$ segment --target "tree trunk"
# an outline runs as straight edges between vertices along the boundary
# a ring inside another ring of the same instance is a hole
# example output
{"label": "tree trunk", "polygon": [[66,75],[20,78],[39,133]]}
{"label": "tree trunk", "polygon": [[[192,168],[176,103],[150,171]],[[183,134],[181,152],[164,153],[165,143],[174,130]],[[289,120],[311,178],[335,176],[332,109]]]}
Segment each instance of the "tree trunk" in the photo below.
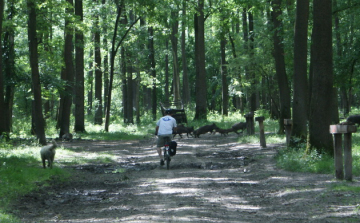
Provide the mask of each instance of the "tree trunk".
{"label": "tree trunk", "polygon": [[[164,95],[166,100],[168,100],[170,96],[169,87],[170,89],[169,84],[169,57],[168,53],[166,53],[165,58],[165,85],[164,83],[165,91],[165,95]],[[165,42],[166,52],[169,52],[168,40],[166,38]]]}
{"label": "tree trunk", "polygon": [[[60,119],[58,119],[58,124],[60,128],[60,132],[59,136],[60,138],[65,134],[70,132],[70,117],[71,113],[72,97],[74,76],[73,53],[72,55],[73,47],[72,42],[73,36],[72,25],[69,19],[67,17],[65,20],[65,26],[64,31],[65,35],[64,52],[64,57],[65,65],[62,69],[61,75],[61,79],[65,82],[64,91],[62,90],[60,104],[61,102],[61,108],[59,111],[59,115]],[[69,17],[73,16],[73,8],[66,8],[66,11],[69,15]],[[71,0],[67,0],[68,4],[72,6],[74,2]]]}
{"label": "tree trunk", "polygon": [[[258,81],[257,81],[254,69],[250,69],[248,68],[249,77],[251,78],[252,87],[250,99],[250,110],[252,111],[256,111],[258,108],[258,91],[256,86],[258,85]],[[250,59],[251,61],[254,61],[254,53],[255,55],[254,48],[254,22],[253,15],[251,11],[249,11],[248,14],[248,20],[249,32],[248,39],[250,40],[249,43],[249,47],[250,53],[249,51]],[[251,67],[255,67],[255,63],[251,62]]]}
{"label": "tree trunk", "polygon": [[294,42],[294,69],[293,86],[294,90],[293,97],[293,119],[292,136],[299,138],[302,142],[306,142],[307,138],[308,105],[309,102],[308,97],[307,62],[307,50],[308,28],[309,6],[309,0],[297,0],[296,13],[295,29]]}
{"label": "tree trunk", "polygon": [[133,116],[133,69],[134,71],[133,66],[131,61],[133,60],[131,52],[128,49],[127,52],[126,56],[127,62],[127,104],[127,109],[126,123],[130,123],[132,124],[134,123]]}
{"label": "tree trunk", "polygon": [[281,6],[281,0],[275,0],[271,2],[273,7],[272,15],[272,19],[274,27],[275,32],[273,37],[274,45],[274,51],[275,65],[278,83],[280,96],[280,108],[279,129],[279,133],[282,134],[284,133],[284,119],[288,119],[291,118],[290,92],[287,75],[286,76],[285,60],[284,55],[285,55],[283,42],[282,37],[282,22],[280,21],[282,13]]}
{"label": "tree trunk", "polygon": [[186,4],[186,0],[183,0],[183,5],[182,24],[181,43],[182,63],[183,79],[182,96],[184,104],[189,104],[190,102],[190,92],[189,81],[187,65],[186,48]]}
{"label": "tree trunk", "polygon": [[[75,117],[74,132],[85,132],[85,122],[84,99],[84,36],[82,30],[77,30],[75,36],[75,60],[76,62],[75,73]],[[79,16],[81,23],[83,20],[83,13],[82,0],[75,0],[75,15]]]}
{"label": "tree trunk", "polygon": [[333,88],[332,44],[332,9],[331,0],[314,0],[313,7],[313,37],[312,42],[313,48],[312,53],[313,71],[311,103],[310,108],[309,131],[309,142],[310,146],[320,152],[325,152],[333,155],[333,146],[331,134],[329,134],[329,126],[331,122],[333,114],[335,108],[333,102],[334,93]]}
{"label": "tree trunk", "polygon": [[205,39],[204,35],[205,27],[205,20],[203,8],[204,8],[204,0],[198,0],[197,14],[195,14],[195,41],[196,75],[196,85],[195,89],[196,95],[196,111],[194,119],[197,120],[207,120],[207,82],[205,66]]}
{"label": "tree trunk", "polygon": [[[4,86],[3,69],[2,60],[0,60],[0,136],[3,136],[4,133],[8,134],[7,130],[6,129],[6,118],[5,114],[4,97]],[[2,28],[4,9],[4,0],[0,0],[0,40],[2,40]],[[2,55],[2,41],[0,41],[0,55]]]}
{"label": "tree trunk", "polygon": [[[148,30],[149,36],[148,45],[149,51],[150,71],[150,75],[153,79],[154,80],[156,79],[156,64],[155,59],[154,40],[154,36],[153,27],[149,27]],[[150,97],[152,103],[151,105],[152,117],[154,121],[156,120],[157,102],[156,84],[155,80],[153,83],[152,90],[150,91],[151,95],[151,99]]]}
{"label": "tree trunk", "polygon": [[124,123],[127,123],[127,121],[128,113],[127,115],[128,109],[128,104],[127,100],[129,100],[128,92],[127,89],[128,87],[126,75],[127,65],[126,60],[127,62],[126,56],[125,49],[123,46],[121,49],[121,60],[120,62],[121,66],[121,71],[122,89],[122,93],[123,99],[122,97],[123,111],[123,119]]}
{"label": "tree trunk", "polygon": [[123,7],[124,7],[124,1],[121,1],[119,6],[117,8],[117,14],[115,22],[114,33],[112,39],[111,45],[110,60],[110,70],[109,85],[108,94],[106,98],[107,100],[105,112],[105,131],[109,133],[110,117],[110,112],[112,96],[113,81],[114,75],[115,57],[118,49],[115,44],[116,40],[117,32]]}
{"label": "tree trunk", "polygon": [[101,66],[101,56],[100,37],[99,20],[99,16],[95,15],[95,35],[94,39],[95,43],[95,49],[94,53],[95,57],[95,97],[96,102],[95,109],[95,117],[94,124],[100,125],[103,123],[102,118],[103,118],[103,114],[102,87],[103,83],[102,82],[103,80]]}
{"label": "tree trunk", "polygon": [[[88,65],[89,65],[89,70],[87,74],[87,83],[89,87],[89,89],[87,93],[87,99],[88,97],[87,104],[87,114],[90,115],[92,114],[93,102],[93,82],[94,77],[93,66],[93,61],[90,61]],[[93,55],[93,50],[90,50],[89,57],[90,59]]]}
{"label": "tree trunk", "polygon": [[[41,145],[46,145],[45,128],[45,124],[43,116],[42,108],[41,91],[41,87],[39,71],[38,58],[38,48],[37,31],[36,27],[37,23],[36,21],[37,17],[36,13],[35,2],[31,0],[27,0],[27,4],[29,16],[28,25],[28,40],[29,48],[30,64],[32,76],[32,88],[34,99],[34,106],[35,112],[34,116],[35,132],[38,140]],[[3,100],[3,96],[1,100]]]}
{"label": "tree trunk", "polygon": [[[243,34],[244,48],[245,52],[249,52],[249,35],[247,14],[247,9],[248,8],[244,7],[242,13],[242,28]],[[244,103],[242,103],[244,100],[242,96],[240,99],[240,112],[243,113],[244,111]],[[244,70],[245,77],[246,77],[250,76],[249,72],[249,68],[248,65],[245,65]],[[239,81],[241,84],[240,80]]]}
{"label": "tree trunk", "polygon": [[[103,36],[103,49],[104,53],[103,64],[104,85],[104,100],[103,98],[104,104],[104,114],[106,114],[106,110],[108,107],[107,103],[109,102],[108,98],[109,94],[109,81],[110,83],[109,76],[109,64],[108,47],[107,37],[105,36]],[[107,29],[107,25],[104,24],[103,27],[103,33],[108,33]],[[103,16],[103,21],[106,21],[107,16],[105,13]],[[102,0],[102,4],[105,8],[106,2],[106,0]]]}
{"label": "tree trunk", "polygon": [[[0,55],[4,55],[3,58],[2,65],[4,73],[5,80],[8,80],[3,87],[5,91],[4,100],[4,115],[5,123],[2,130],[0,126],[0,136],[4,132],[8,133],[11,132],[12,126],[12,119],[15,88],[15,62],[15,28],[8,27],[6,32],[4,34],[4,42],[2,54],[0,50]],[[13,22],[14,16],[16,12],[15,3],[14,1],[8,1],[7,12],[7,19],[10,23]],[[0,7],[1,12],[0,13],[0,17],[2,14],[4,9]],[[2,38],[0,33],[0,40]],[[0,47],[1,49],[1,42]],[[0,67],[1,70],[1,64]],[[1,28],[0,32],[1,33]]]}
{"label": "tree trunk", "polygon": [[[336,47],[337,51],[336,50],[336,55],[338,58],[342,58],[343,56],[342,50],[343,52],[342,46],[340,24],[340,20],[338,14],[339,13],[334,13],[334,27],[336,43]],[[349,82],[345,81],[346,84],[342,83],[339,83],[340,87],[341,103],[341,107],[343,111],[344,116],[348,116],[350,111],[350,105],[349,101],[348,90],[346,89],[351,89],[351,85],[346,87],[345,86]],[[346,75],[347,77],[341,80],[345,80],[348,79],[348,75],[344,73],[339,73],[338,75],[344,76]],[[333,4],[336,8],[337,2],[337,0],[333,0]]]}
{"label": "tree trunk", "polygon": [[171,27],[171,43],[172,47],[173,63],[173,86],[174,102],[178,102],[181,101],[180,92],[180,80],[179,76],[178,59],[178,48],[177,46],[178,42],[177,38],[178,32],[178,15],[179,14],[172,10],[171,15],[172,24]]}
{"label": "tree trunk", "polygon": [[221,33],[220,45],[221,57],[221,66],[222,86],[222,115],[227,116],[228,116],[228,108],[229,94],[228,90],[227,73],[227,69],[226,54],[225,50],[226,46],[226,43],[225,30],[222,30]]}

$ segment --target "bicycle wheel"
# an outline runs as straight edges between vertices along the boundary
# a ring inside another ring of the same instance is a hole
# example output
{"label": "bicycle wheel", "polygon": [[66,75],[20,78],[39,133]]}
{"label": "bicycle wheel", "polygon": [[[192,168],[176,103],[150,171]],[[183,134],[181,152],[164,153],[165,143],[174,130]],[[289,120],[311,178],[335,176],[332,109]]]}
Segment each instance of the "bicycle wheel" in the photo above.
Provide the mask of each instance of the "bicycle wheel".
{"label": "bicycle wheel", "polygon": [[169,155],[167,153],[166,158],[166,162],[167,170],[169,170],[170,166],[170,162],[171,160]]}

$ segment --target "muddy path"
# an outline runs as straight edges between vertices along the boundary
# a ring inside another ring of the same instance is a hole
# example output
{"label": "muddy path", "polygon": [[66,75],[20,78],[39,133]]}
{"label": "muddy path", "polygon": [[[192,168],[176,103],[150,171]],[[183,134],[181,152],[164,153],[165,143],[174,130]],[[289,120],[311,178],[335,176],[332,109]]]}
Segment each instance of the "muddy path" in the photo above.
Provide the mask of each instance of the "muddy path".
{"label": "muddy path", "polygon": [[[21,198],[13,207],[13,213],[25,222],[174,222],[360,222],[359,208],[360,194],[354,192],[338,191],[330,189],[335,185],[341,184],[331,175],[293,173],[278,169],[275,164],[274,156],[281,145],[267,145],[267,148],[262,148],[257,144],[237,144],[237,136],[233,134],[226,137],[218,135],[202,135],[200,139],[188,138],[176,138],[178,145],[178,152],[171,162],[171,171],[159,166],[159,160],[154,149],[154,139],[137,141],[74,141],[63,145],[77,152],[79,156],[87,156],[85,154],[106,152],[115,155],[118,162],[106,164],[90,164],[78,166],[69,166],[56,159],[55,165],[74,170],[74,174],[68,182],[59,182],[54,178],[51,184]],[[359,180],[355,178],[351,186],[360,186]]]}

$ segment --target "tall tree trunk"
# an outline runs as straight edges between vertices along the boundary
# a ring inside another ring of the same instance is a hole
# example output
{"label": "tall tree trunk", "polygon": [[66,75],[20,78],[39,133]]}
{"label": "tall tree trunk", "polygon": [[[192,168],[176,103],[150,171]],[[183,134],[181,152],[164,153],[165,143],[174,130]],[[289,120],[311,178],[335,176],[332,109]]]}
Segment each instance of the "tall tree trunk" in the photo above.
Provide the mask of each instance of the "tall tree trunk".
{"label": "tall tree trunk", "polygon": [[126,65],[127,71],[127,94],[128,98],[127,99],[127,109],[126,123],[130,123],[132,124],[134,123],[133,116],[133,70],[134,70],[132,61],[133,61],[132,51],[131,53],[129,49],[126,52],[127,67]]}
{"label": "tall tree trunk", "polygon": [[[0,60],[0,136],[2,136],[5,132],[8,136],[8,132],[6,128],[6,118],[5,114],[4,97],[4,86],[3,69],[2,60]],[[0,0],[0,40],[2,40],[2,28],[4,9],[4,0]],[[0,55],[2,55],[2,41],[0,41]]]}
{"label": "tall tree trunk", "polygon": [[337,109],[334,105],[333,100],[334,95],[333,86],[332,42],[332,7],[331,0],[314,0],[313,7],[313,37],[312,42],[313,48],[312,53],[313,71],[311,103],[310,108],[309,131],[309,142],[310,146],[320,152],[325,152],[329,154],[333,154],[333,146],[331,134],[329,134],[329,126],[331,122],[334,110]]}
{"label": "tall tree trunk", "polygon": [[308,28],[309,6],[309,0],[297,0],[296,11],[295,31],[294,38],[294,67],[293,86],[294,90],[293,97],[293,119],[292,136],[295,137],[300,138],[302,142],[305,142],[307,138],[308,105],[309,102],[308,97],[308,91],[307,68],[307,50]]}
{"label": "tall tree trunk", "polygon": [[194,119],[197,120],[207,120],[207,82],[205,64],[205,38],[204,34],[205,30],[205,20],[203,8],[204,8],[204,0],[198,0],[197,14],[195,16],[195,47],[196,69],[196,90],[195,88],[196,96],[196,111]]}
{"label": "tall tree trunk", "polygon": [[[73,33],[72,24],[68,18],[65,18],[65,28],[64,32],[65,34],[64,53],[64,57],[65,65],[62,69],[61,78],[65,83],[64,89],[61,94],[61,101],[60,99],[61,106],[61,110],[59,111],[59,115],[60,119],[58,120],[58,124],[60,128],[60,132],[59,137],[62,137],[66,133],[70,133],[70,117],[71,113],[72,97],[71,93],[73,92],[74,71],[73,58],[73,43],[72,45]],[[74,12],[72,8],[66,8],[66,12],[70,15],[68,17],[74,16],[73,15]],[[71,0],[67,0],[68,4],[72,6],[74,2]]]}
{"label": "tall tree trunk", "polygon": [[[110,112],[112,96],[112,90],[114,74],[115,58],[116,55],[121,43],[116,46],[116,40],[118,27],[120,20],[123,8],[124,8],[124,0],[121,0],[121,1],[117,7],[117,14],[115,22],[114,32],[113,36],[112,41],[110,56],[110,69],[109,86],[107,100],[105,114],[105,131],[107,132],[109,131],[110,119]],[[123,65],[121,64],[123,57],[123,52],[121,52],[121,58],[120,65]],[[122,68],[123,70],[123,66],[121,66]]]}
{"label": "tall tree trunk", "polygon": [[170,89],[169,84],[169,56],[167,52],[169,52],[169,43],[167,39],[165,41],[166,52],[165,59],[165,85],[164,83],[165,91],[165,100],[168,100],[170,96],[169,87]]}
{"label": "tall tree trunk", "polygon": [[122,97],[123,111],[123,119],[124,123],[127,123],[128,111],[128,104],[127,100],[129,100],[129,98],[127,88],[128,88],[126,72],[127,68],[127,62],[126,64],[127,59],[126,58],[125,47],[122,47],[121,50],[121,62],[120,60],[121,67],[121,71],[122,89],[122,93],[123,99]]}
{"label": "tall tree trunk", "polygon": [[[233,39],[231,32],[229,31],[228,35],[231,46],[231,51],[234,59],[238,58],[237,57],[235,43],[234,37]],[[235,94],[234,96],[233,94],[232,101],[234,106],[236,110],[241,109],[241,98],[239,94]],[[233,34],[234,32],[236,36],[239,36],[240,30],[240,26],[239,21],[236,21],[235,25],[234,23],[232,28]],[[235,69],[234,72],[238,74],[237,75],[238,82],[241,83],[241,73],[239,70],[239,68],[233,68]],[[240,84],[239,84],[238,88],[240,88]],[[240,91],[238,90],[237,90],[238,92]],[[237,14],[238,16],[238,13]],[[246,23],[247,25],[247,22]]]}
{"label": "tall tree trunk", "polygon": [[[248,72],[251,79],[252,87],[250,99],[250,107],[251,111],[253,111],[257,110],[258,106],[258,92],[257,88],[258,82],[256,78],[255,71],[256,70],[252,69],[256,65],[251,62],[251,69],[248,66]],[[254,48],[254,22],[253,15],[251,11],[249,11],[248,14],[248,22],[249,32],[248,36],[249,42],[249,47],[250,53],[249,51],[250,59],[252,61],[254,61],[254,53],[255,55]]]}
{"label": "tall tree trunk", "polygon": [[[35,1],[31,0],[27,0],[27,4],[29,16],[28,25],[28,36],[30,63],[31,70],[32,76],[32,88],[34,99],[34,106],[35,112],[34,116],[35,128],[35,132],[38,140],[41,145],[46,145],[45,128],[45,124],[43,116],[42,108],[41,89],[38,60],[38,44],[36,28],[37,24],[37,18],[35,5]],[[3,96],[1,100],[3,100]]]}
{"label": "tall tree trunk", "polygon": [[[87,114],[90,115],[92,114],[93,102],[93,82],[94,77],[93,66],[93,61],[89,61],[88,68],[87,79],[87,83],[89,87],[87,94],[87,99],[88,97],[87,104]],[[90,50],[89,57],[90,58],[92,58],[93,54],[93,50]]]}
{"label": "tall tree trunk", "polygon": [[95,15],[95,34],[94,32],[95,38],[94,36],[95,49],[94,53],[95,57],[94,56],[95,62],[95,98],[96,102],[95,111],[95,117],[94,124],[100,125],[104,122],[102,121],[103,115],[103,110],[102,89],[103,85],[102,80],[103,82],[103,76],[101,68],[101,57],[100,36],[99,19],[99,15]]}
{"label": "tall tree trunk", "polygon": [[[150,26],[148,29],[149,36],[148,45],[149,52],[150,70],[150,75],[153,79],[154,80],[156,79],[156,63],[155,59],[154,40],[154,36],[153,27]],[[151,107],[152,115],[153,120],[156,120],[157,102],[156,84],[155,80],[153,83],[152,90],[150,91],[151,95],[151,99],[152,103]]]}
{"label": "tall tree trunk", "polygon": [[[76,30],[75,39],[75,60],[76,62],[75,73],[75,117],[74,132],[85,132],[85,125],[84,96],[84,36],[82,30]],[[75,0],[75,15],[79,16],[81,23],[83,20],[83,11],[82,0]]]}
{"label": "tall tree trunk", "polygon": [[282,12],[281,7],[281,0],[273,0],[272,3],[273,8],[272,15],[272,19],[274,27],[275,32],[273,37],[274,45],[274,51],[275,65],[278,83],[280,96],[280,108],[279,129],[279,133],[282,134],[284,133],[284,119],[288,119],[291,118],[290,92],[290,90],[287,75],[286,76],[285,60],[284,55],[285,55],[283,42],[282,38],[282,34],[281,30],[283,29],[281,19]]}
{"label": "tall tree trunk", "polygon": [[[137,69],[136,73],[136,77],[134,81],[134,103],[135,111],[136,123],[139,124],[140,124],[141,121],[140,116],[140,86],[141,78],[140,69]],[[137,62],[138,64],[138,61]]]}
{"label": "tall tree trunk", "polygon": [[[245,52],[249,52],[249,34],[247,14],[247,7],[244,7],[242,13],[242,27],[244,44],[244,48]],[[249,66],[247,65],[245,65],[244,70],[245,75],[243,76],[247,77],[250,76],[249,70]],[[240,110],[242,114],[244,111],[244,103],[241,103],[244,101],[243,98],[242,96],[240,99]]]}
{"label": "tall tree trunk", "polygon": [[[3,109],[4,107],[4,118],[6,123],[3,127],[5,128],[0,131],[0,136],[3,131],[7,133],[11,132],[12,126],[13,107],[15,88],[15,40],[14,42],[15,36],[15,28],[8,27],[6,32],[4,34],[4,40],[3,51],[2,53],[6,56],[3,56],[3,62],[2,66],[4,67],[2,71],[4,71],[5,80],[8,80],[3,87],[5,91],[4,104]],[[7,23],[14,23],[14,17],[16,13],[15,3],[13,0],[8,2],[8,4],[6,12],[7,16]],[[0,40],[2,38],[0,33]],[[1,52],[0,50],[0,55],[2,55]],[[1,42],[0,47],[1,49]],[[0,67],[1,70],[1,64]],[[1,33],[1,28],[0,32]]]}
{"label": "tall tree trunk", "polygon": [[[104,85],[104,100],[103,98],[104,104],[104,113],[106,117],[106,110],[108,107],[107,102],[108,104],[109,87],[110,83],[109,76],[109,51],[107,45],[108,47],[108,40],[106,36],[104,34],[103,39],[103,46],[104,52],[103,65]],[[107,24],[105,24],[105,22],[107,19],[107,15],[105,12],[102,16],[103,21],[103,27],[102,32],[104,33],[108,33],[107,28]],[[104,8],[106,5],[106,0],[102,0],[102,4]]]}
{"label": "tall tree trunk", "polygon": [[180,92],[180,81],[178,63],[178,45],[177,47],[178,42],[177,38],[178,32],[178,13],[172,10],[171,14],[171,18],[172,22],[171,27],[171,43],[172,47],[173,63],[173,86],[174,102],[178,102],[181,101]]}
{"label": "tall tree trunk", "polygon": [[[221,36],[220,42],[221,62],[221,66],[222,86],[222,115],[227,116],[228,116],[228,109],[229,95],[227,77],[227,71],[226,52],[226,43],[227,43],[225,35],[227,30],[225,29],[226,25],[224,24],[222,24],[222,28],[220,36]],[[222,21],[225,21],[225,18],[223,18]]]}
{"label": "tall tree trunk", "polygon": [[[334,27],[336,43],[336,55],[338,58],[342,58],[343,55],[342,50],[343,52],[342,46],[340,26],[340,20],[337,12],[334,15]],[[351,89],[351,86],[345,87],[346,84],[344,85],[343,83],[339,83],[340,87],[341,103],[341,107],[343,111],[344,116],[348,116],[350,111],[350,105],[349,101],[348,92],[347,88]],[[333,4],[335,8],[337,5],[337,1],[335,0],[333,0]],[[340,75],[344,75],[341,73],[337,74]],[[348,83],[347,80],[345,83]]]}
{"label": "tall tree trunk", "polygon": [[183,0],[183,4],[182,23],[181,44],[182,62],[183,79],[182,96],[184,104],[189,104],[190,102],[190,92],[189,81],[187,65],[186,48],[186,0]]}

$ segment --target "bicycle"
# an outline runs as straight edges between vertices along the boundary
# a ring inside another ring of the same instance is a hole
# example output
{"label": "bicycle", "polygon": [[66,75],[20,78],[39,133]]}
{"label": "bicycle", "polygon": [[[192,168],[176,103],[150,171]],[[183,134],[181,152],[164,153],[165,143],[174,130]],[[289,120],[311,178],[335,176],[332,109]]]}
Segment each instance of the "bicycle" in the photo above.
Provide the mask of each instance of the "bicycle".
{"label": "bicycle", "polygon": [[169,142],[171,141],[170,137],[164,137],[164,159],[166,163],[167,170],[169,170],[170,166],[171,157],[169,151]]}

